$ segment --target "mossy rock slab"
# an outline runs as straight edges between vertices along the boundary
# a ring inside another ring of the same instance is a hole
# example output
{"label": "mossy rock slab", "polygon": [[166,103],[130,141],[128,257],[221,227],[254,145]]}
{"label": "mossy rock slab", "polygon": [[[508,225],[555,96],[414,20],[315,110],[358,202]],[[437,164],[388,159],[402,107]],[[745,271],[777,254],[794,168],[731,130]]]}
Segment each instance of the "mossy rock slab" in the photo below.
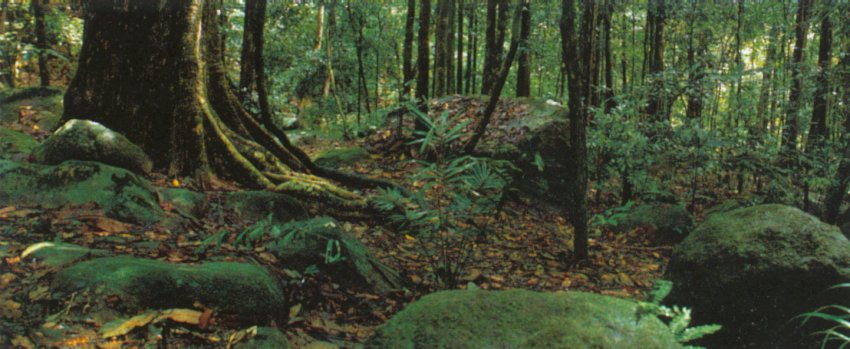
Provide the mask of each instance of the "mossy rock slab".
{"label": "mossy rock slab", "polygon": [[23,258],[39,261],[41,264],[56,268],[64,267],[88,257],[102,257],[110,255],[109,251],[97,249],[93,249],[73,244],[58,242],[40,242],[32,245],[25,249],[21,256]]}
{"label": "mossy rock slab", "polygon": [[60,295],[67,295],[84,290],[89,290],[105,297],[114,295],[120,297],[122,307],[128,310],[136,310],[150,308],[192,308],[198,302],[221,313],[236,315],[243,319],[261,322],[286,318],[285,298],[278,282],[262,267],[246,263],[228,262],[210,262],[193,265],[169,263],[163,261],[123,256],[94,259],[78,263],[56,273],[51,288]]}
{"label": "mossy rock slab", "polygon": [[[317,266],[323,273],[327,273],[336,282],[348,288],[357,289],[377,293],[385,293],[400,290],[403,285],[398,273],[378,260],[358,239],[344,230],[339,222],[331,218],[319,217],[313,219],[291,223],[282,229],[286,232],[294,231],[292,238],[287,241],[281,239],[265,245],[267,249],[280,259],[283,265],[290,269],[303,270],[312,265]],[[328,254],[330,246],[330,257]]]}
{"label": "mossy rock slab", "polygon": [[680,244],[675,247],[665,277],[676,285],[667,300],[671,304],[685,305],[695,308],[694,319],[696,324],[719,323],[724,328],[704,344],[711,348],[797,348],[816,347],[820,337],[808,335],[821,328],[798,329],[793,317],[824,305],[846,303],[848,290],[825,291],[832,286],[850,280],[850,241],[842,235],[838,228],[821,222],[815,217],[789,206],[770,204],[749,207],[711,215]]}
{"label": "mossy rock slab", "polygon": [[203,217],[209,209],[209,202],[206,196],[202,193],[197,192],[182,188],[159,188],[158,191],[159,197],[161,201],[169,203],[178,211],[182,214],[197,218]]}
{"label": "mossy rock slab", "polygon": [[239,342],[232,347],[235,349],[289,349],[291,347],[285,334],[276,329],[267,327],[257,327],[252,337],[246,340]]}
{"label": "mossy rock slab", "polygon": [[124,136],[94,121],[73,119],[68,121],[51,136],[46,139],[35,151],[37,161],[54,165],[69,160],[95,161],[114,166],[124,168],[137,173],[146,173],[151,170],[152,164],[143,150]]}
{"label": "mossy rock slab", "polygon": [[38,145],[37,141],[32,137],[24,133],[5,128],[0,125],[0,159],[22,160],[26,160],[32,152]]}
{"label": "mossy rock slab", "polygon": [[653,235],[653,242],[657,244],[673,244],[681,242],[693,228],[694,222],[694,217],[682,204],[671,204],[653,203],[651,204],[642,204],[634,207],[623,216],[617,220],[617,224],[612,227],[613,231],[623,232],[627,232],[639,227],[647,228]]}
{"label": "mossy rock slab", "polygon": [[278,223],[307,218],[308,214],[306,210],[300,202],[289,195],[267,191],[243,191],[227,193],[224,206],[225,209],[234,211],[244,220],[250,222],[256,222],[265,219],[271,214],[273,221]]}
{"label": "mossy rock slab", "polygon": [[367,348],[403,349],[426,348],[436,349],[445,348],[525,348],[604,349],[625,348],[658,349],[681,348],[668,328],[657,317],[645,316],[638,320],[636,316],[637,304],[631,301],[605,296],[580,292],[542,293],[524,290],[496,291],[471,290],[437,291],[409,305],[387,322],[367,344]]}
{"label": "mossy rock slab", "polygon": [[40,165],[0,159],[0,205],[37,205],[47,208],[56,208],[68,205],[79,205],[87,203],[94,203],[104,210],[108,216],[124,221],[140,224],[153,224],[163,221],[166,217],[159,204],[153,188],[149,183],[127,170],[95,162],[75,161],[67,161],[55,166]]}
{"label": "mossy rock slab", "polygon": [[337,169],[343,166],[351,165],[355,163],[369,158],[370,154],[367,150],[361,147],[345,147],[347,148],[332,149],[319,154],[314,161],[318,165],[325,167],[333,168]]}

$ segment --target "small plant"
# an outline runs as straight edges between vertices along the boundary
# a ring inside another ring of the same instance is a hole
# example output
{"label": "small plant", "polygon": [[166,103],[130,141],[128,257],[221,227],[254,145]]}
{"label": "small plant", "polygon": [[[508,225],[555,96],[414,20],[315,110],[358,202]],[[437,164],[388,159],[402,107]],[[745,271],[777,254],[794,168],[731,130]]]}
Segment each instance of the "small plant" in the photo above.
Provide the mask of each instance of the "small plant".
{"label": "small plant", "polygon": [[[721,326],[717,324],[704,325],[692,327],[689,327],[691,319],[691,309],[675,305],[671,307],[660,304],[669,294],[673,286],[672,282],[665,280],[659,280],[655,285],[654,289],[650,293],[650,302],[639,302],[636,314],[637,321],[648,315],[659,317],[664,321],[670,331],[678,342],[682,344],[696,340],[720,330]],[[685,346],[685,348],[694,349],[702,348],[695,346]]]}
{"label": "small plant", "polygon": [[605,213],[594,215],[591,219],[591,226],[596,227],[610,226],[614,226],[618,225],[619,221],[627,216],[627,215],[631,210],[634,205],[634,201],[628,201],[625,205],[608,209],[603,212]]}
{"label": "small plant", "polygon": [[427,131],[414,131],[419,138],[410,143],[419,145],[419,153],[429,157],[430,161],[415,161],[423,166],[414,179],[423,185],[412,197],[405,197],[399,191],[391,189],[385,190],[374,201],[380,209],[394,213],[391,218],[402,226],[417,243],[421,253],[427,258],[436,281],[444,287],[453,288],[458,285],[459,279],[474,254],[476,243],[490,232],[495,213],[506,183],[505,175],[501,169],[504,165],[493,159],[454,154],[452,147],[468,136],[463,131],[468,122],[462,122],[452,126],[447,113],[443,113],[438,119],[432,120],[423,113],[416,111],[416,116],[428,126]]}
{"label": "small plant", "polygon": [[[833,304],[821,307],[814,311],[801,314],[796,318],[803,318],[801,326],[806,324],[810,319],[820,319],[825,320],[834,324],[832,327],[813,333],[815,335],[823,335],[823,339],[820,348],[826,348],[828,343],[835,341],[840,342],[839,348],[844,348],[850,346],[850,308],[840,305]],[[829,289],[846,288],[850,288],[850,283],[843,283],[832,287]]]}
{"label": "small plant", "polygon": [[[303,238],[306,233],[330,224],[336,224],[326,218],[318,217],[311,219],[294,221],[283,224],[277,224],[273,222],[273,215],[269,213],[267,217],[246,228],[235,237],[232,243],[235,248],[243,248],[252,249],[257,242],[266,241],[276,241],[283,246],[289,245],[296,239]],[[324,260],[325,264],[335,263],[343,259],[342,247],[338,239],[328,239],[324,254]],[[229,235],[229,231],[222,231],[208,237],[202,241],[199,252],[203,253],[211,244],[219,248]]]}

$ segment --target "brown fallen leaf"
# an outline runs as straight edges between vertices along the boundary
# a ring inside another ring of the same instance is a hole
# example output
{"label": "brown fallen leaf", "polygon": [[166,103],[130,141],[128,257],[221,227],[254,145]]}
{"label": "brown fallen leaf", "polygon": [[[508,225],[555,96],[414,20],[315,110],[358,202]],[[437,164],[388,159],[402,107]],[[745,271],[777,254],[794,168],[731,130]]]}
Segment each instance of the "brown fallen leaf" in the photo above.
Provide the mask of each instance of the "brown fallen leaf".
{"label": "brown fallen leaf", "polygon": [[110,338],[125,335],[137,328],[145,326],[152,323],[156,323],[168,320],[185,324],[195,325],[199,325],[202,313],[198,311],[190,309],[170,309],[161,311],[149,311],[139,315],[126,319],[118,320],[108,323],[101,328],[100,332],[101,338]]}

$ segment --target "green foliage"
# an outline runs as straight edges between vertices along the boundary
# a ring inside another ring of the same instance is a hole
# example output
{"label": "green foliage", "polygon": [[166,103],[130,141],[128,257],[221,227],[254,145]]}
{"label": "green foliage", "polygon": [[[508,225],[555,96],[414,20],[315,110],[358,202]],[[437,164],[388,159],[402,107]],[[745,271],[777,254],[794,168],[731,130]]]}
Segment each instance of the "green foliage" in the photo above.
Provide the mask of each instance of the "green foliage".
{"label": "green foliage", "polygon": [[[649,302],[639,302],[636,314],[636,320],[638,321],[645,316],[656,316],[666,321],[667,326],[678,342],[684,344],[714,333],[720,330],[721,326],[716,324],[704,325],[693,327],[689,327],[691,319],[691,309],[675,305],[669,307],[660,303],[672,292],[673,283],[667,280],[659,280],[649,295],[650,297]],[[688,346],[684,348],[697,349],[702,347]]]}
{"label": "green foliage", "polygon": [[[813,319],[821,319],[833,324],[833,326],[823,330],[815,332],[814,335],[822,335],[823,337],[820,348],[826,348],[829,343],[836,342],[840,343],[839,348],[844,348],[850,345],[850,308],[840,305],[834,304],[821,307],[811,312],[801,314],[796,318],[802,318],[802,325]],[[850,288],[850,283],[844,283],[832,287],[829,289],[844,288]]]}
{"label": "green foliage", "polygon": [[414,178],[423,185],[411,198],[405,197],[398,191],[393,189],[384,190],[374,201],[381,210],[396,212],[391,218],[403,227],[418,243],[420,250],[430,262],[434,278],[445,287],[456,287],[462,274],[473,255],[476,243],[492,231],[493,216],[506,184],[505,174],[500,169],[499,161],[493,159],[453,154],[451,145],[467,135],[462,131],[466,123],[462,122],[453,126],[448,114],[444,113],[434,121],[417,110],[416,115],[428,126],[427,131],[415,131],[421,137],[410,143],[419,145],[420,153],[434,160],[428,161],[416,161],[423,167]]}
{"label": "green foliage", "polygon": [[625,205],[608,209],[604,211],[604,213],[597,214],[592,217],[590,222],[591,226],[595,227],[610,226],[616,226],[620,220],[626,217],[631,210],[634,205],[634,201],[628,201]]}
{"label": "green foliage", "polygon": [[[232,243],[233,247],[251,249],[259,242],[277,241],[283,246],[287,246],[297,239],[303,239],[305,234],[329,224],[326,217],[318,217],[306,220],[299,220],[288,222],[284,224],[276,224],[273,220],[273,214],[269,214],[267,217],[244,229],[236,236]],[[332,264],[343,259],[343,252],[339,239],[328,239],[324,254],[324,264]],[[210,236],[203,240],[198,252],[202,253],[211,245],[217,248],[223,245],[230,232],[225,230]]]}

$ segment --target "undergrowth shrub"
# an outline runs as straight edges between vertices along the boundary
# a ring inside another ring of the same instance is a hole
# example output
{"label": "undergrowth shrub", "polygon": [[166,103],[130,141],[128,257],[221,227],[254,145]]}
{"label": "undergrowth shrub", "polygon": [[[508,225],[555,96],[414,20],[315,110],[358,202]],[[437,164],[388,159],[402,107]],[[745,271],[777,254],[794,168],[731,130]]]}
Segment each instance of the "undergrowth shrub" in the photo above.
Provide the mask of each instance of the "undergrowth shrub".
{"label": "undergrowth shrub", "polygon": [[714,333],[720,330],[721,326],[717,324],[713,324],[690,327],[691,315],[691,308],[674,305],[669,307],[660,303],[668,296],[672,289],[673,283],[667,280],[658,280],[650,294],[650,298],[648,302],[639,302],[635,318],[639,321],[643,316],[657,316],[662,320],[678,342],[683,344],[686,349],[705,349],[701,347],[684,345],[688,343]]}

